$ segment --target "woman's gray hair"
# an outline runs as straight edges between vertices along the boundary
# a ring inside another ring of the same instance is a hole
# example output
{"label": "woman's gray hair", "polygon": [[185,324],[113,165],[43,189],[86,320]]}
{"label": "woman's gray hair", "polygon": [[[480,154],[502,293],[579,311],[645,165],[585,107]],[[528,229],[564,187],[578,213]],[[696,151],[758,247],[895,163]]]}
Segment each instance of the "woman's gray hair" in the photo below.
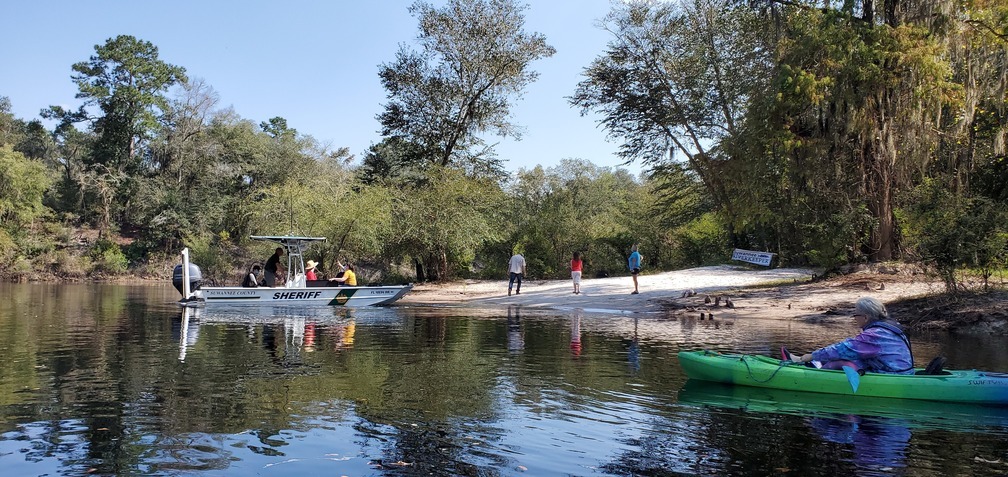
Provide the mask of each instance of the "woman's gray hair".
{"label": "woman's gray hair", "polygon": [[877,299],[870,297],[862,297],[857,300],[855,304],[855,309],[857,313],[865,315],[869,320],[869,322],[889,319],[888,313],[884,304]]}

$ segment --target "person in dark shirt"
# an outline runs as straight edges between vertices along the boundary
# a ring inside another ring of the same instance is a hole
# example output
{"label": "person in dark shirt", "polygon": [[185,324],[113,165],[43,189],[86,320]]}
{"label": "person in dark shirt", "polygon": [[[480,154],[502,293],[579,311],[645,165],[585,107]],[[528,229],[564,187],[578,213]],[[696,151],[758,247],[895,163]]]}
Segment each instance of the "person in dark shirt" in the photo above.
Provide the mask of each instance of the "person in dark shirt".
{"label": "person in dark shirt", "polygon": [[250,288],[259,286],[259,281],[258,276],[262,268],[258,265],[254,265],[251,270],[246,276],[242,283],[242,287]]}
{"label": "person in dark shirt", "polygon": [[283,247],[277,247],[274,254],[268,259],[265,265],[264,281],[266,286],[271,287],[275,287],[277,282],[277,277],[283,273],[284,269],[282,265],[279,264],[284,251]]}

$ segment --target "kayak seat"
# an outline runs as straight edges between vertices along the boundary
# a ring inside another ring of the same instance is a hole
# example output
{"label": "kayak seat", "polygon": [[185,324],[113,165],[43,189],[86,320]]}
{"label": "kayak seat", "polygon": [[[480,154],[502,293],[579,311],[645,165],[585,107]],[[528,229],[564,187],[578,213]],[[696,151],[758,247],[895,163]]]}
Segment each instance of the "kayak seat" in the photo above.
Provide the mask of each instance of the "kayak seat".
{"label": "kayak seat", "polygon": [[921,375],[948,375],[952,373],[950,373],[943,370],[943,367],[946,361],[946,358],[942,356],[937,356],[931,360],[924,370],[918,371],[914,374]]}

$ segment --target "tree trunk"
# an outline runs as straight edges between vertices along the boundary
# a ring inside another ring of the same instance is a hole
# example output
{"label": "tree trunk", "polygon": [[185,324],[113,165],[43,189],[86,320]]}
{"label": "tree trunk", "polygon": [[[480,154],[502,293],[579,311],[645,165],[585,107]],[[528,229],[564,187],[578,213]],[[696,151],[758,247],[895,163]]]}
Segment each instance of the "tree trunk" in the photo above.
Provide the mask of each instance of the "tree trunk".
{"label": "tree trunk", "polygon": [[417,259],[414,259],[416,272],[416,280],[418,283],[422,283],[426,281],[426,275],[424,271],[424,267],[421,261]]}
{"label": "tree trunk", "polygon": [[889,107],[888,94],[884,93],[879,96],[876,129],[872,133],[871,138],[866,140],[862,160],[867,163],[864,176],[868,208],[877,222],[870,234],[870,244],[869,259],[873,261],[892,260],[896,246],[895,220],[893,203],[894,171],[896,160],[896,140]]}
{"label": "tree trunk", "polygon": [[438,256],[439,262],[439,268],[442,279],[447,280],[449,276],[448,269],[447,254],[443,251],[441,251]]}
{"label": "tree trunk", "polygon": [[[870,237],[872,252],[868,257],[874,261],[883,261],[892,259],[894,255],[896,234],[892,200],[892,185],[889,178],[883,179],[880,173],[879,182],[874,185],[878,188],[874,192],[869,208],[878,221],[877,226],[873,229]],[[889,176],[888,172],[884,175]]]}

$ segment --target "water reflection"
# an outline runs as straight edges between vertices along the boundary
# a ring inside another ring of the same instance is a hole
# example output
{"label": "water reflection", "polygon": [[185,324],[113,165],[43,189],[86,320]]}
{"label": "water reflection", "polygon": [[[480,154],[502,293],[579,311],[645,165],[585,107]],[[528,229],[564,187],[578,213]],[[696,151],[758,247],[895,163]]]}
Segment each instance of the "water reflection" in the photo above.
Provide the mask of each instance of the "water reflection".
{"label": "water reflection", "polygon": [[[567,475],[772,474],[785,467],[795,474],[860,473],[851,438],[879,423],[905,426],[911,437],[900,454],[907,473],[981,474],[1002,471],[1008,422],[1003,410],[898,408],[888,405],[789,401],[779,396],[747,396],[719,406],[684,380],[675,355],[679,350],[701,348],[747,352],[777,348],[780,343],[812,344],[847,335],[848,327],[745,319],[728,326],[707,320],[540,310],[528,307],[484,309],[413,307],[373,309],[298,309],[180,310],[171,287],[0,286],[0,364],[0,464],[9,475],[152,474],[220,475],[301,474]],[[1000,341],[978,341],[959,347],[955,359],[984,365],[982,359],[1001,356]],[[938,350],[951,345],[940,338],[917,336],[914,344]],[[858,415],[857,429],[842,416]]]}
{"label": "water reflection", "polygon": [[189,347],[194,346],[199,337],[199,323],[194,316],[197,310],[191,307],[183,307],[181,317],[180,324],[178,328],[179,334],[179,361],[184,361]]}
{"label": "water reflection", "polygon": [[520,311],[521,313],[521,305],[508,305],[507,311],[508,347],[509,352],[514,353],[521,352],[524,348],[524,334],[522,330]]}
{"label": "water reflection", "polygon": [[729,385],[692,380],[688,380],[678,393],[679,402],[699,406],[709,406],[744,410],[750,412],[786,414],[808,417],[822,416],[829,417],[852,414],[874,418],[904,422],[915,429],[942,430],[954,429],[971,432],[986,433],[1008,433],[1008,408],[1003,407],[862,396],[840,396],[818,393]]}
{"label": "water reflection", "polygon": [[627,357],[631,371],[636,372],[640,371],[640,345],[638,328],[639,326],[639,317],[635,316],[633,318],[633,336],[629,341],[627,348]]}
{"label": "water reflection", "polygon": [[575,309],[571,321],[570,346],[571,351],[574,357],[580,356],[582,351],[581,336],[581,323],[583,315],[583,311],[580,309]]}
{"label": "water reflection", "polygon": [[850,459],[859,470],[858,475],[883,475],[905,467],[906,451],[912,434],[905,421],[898,419],[865,417],[849,414],[832,417],[816,417],[808,419],[808,424],[824,441],[845,445],[849,449]]}
{"label": "water reflection", "polygon": [[334,308],[271,309],[268,314],[251,313],[243,308],[208,309],[201,307],[182,307],[176,328],[179,334],[179,361],[184,362],[189,349],[198,344],[201,327],[219,324],[244,326],[248,342],[259,342],[272,360],[278,362],[285,360],[292,362],[300,360],[302,352],[307,353],[315,351],[319,345],[335,350],[353,346],[355,327],[351,309],[340,309],[337,313]]}

